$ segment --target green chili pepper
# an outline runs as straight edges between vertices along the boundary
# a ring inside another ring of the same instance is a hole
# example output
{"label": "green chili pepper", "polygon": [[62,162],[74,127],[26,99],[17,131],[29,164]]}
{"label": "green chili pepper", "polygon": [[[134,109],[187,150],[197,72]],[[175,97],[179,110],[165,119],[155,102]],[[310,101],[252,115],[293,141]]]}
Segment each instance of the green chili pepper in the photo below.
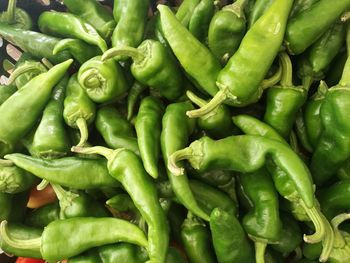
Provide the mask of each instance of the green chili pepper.
{"label": "green chili pepper", "polygon": [[0,221],[8,219],[11,212],[12,204],[12,199],[13,195],[6,193],[0,192],[0,203],[1,207],[0,214]]}
{"label": "green chili pepper", "polygon": [[56,158],[64,156],[68,153],[70,148],[70,144],[66,129],[64,126],[63,113],[63,104],[65,95],[65,91],[68,81],[68,76],[65,76],[57,85],[54,90],[51,99],[46,106],[43,112],[42,118],[32,137],[29,150],[32,156],[35,156],[41,158]]}
{"label": "green chili pepper", "polygon": [[35,184],[36,180],[35,176],[16,166],[10,161],[0,160],[0,192],[12,194],[22,192],[27,190]]}
{"label": "green chili pepper", "polygon": [[87,94],[94,102],[99,103],[109,102],[124,96],[128,88],[123,72],[119,64],[112,60],[105,61],[101,61],[101,55],[96,57],[92,58],[83,64],[80,68],[78,74],[78,80],[80,84]]}
{"label": "green chili pepper", "polygon": [[208,36],[209,25],[214,14],[215,10],[215,5],[214,0],[201,0],[198,4],[193,11],[189,24],[188,28],[192,35],[196,37],[200,42],[204,43],[206,40]]}
{"label": "green chili pepper", "polygon": [[98,46],[102,52],[107,51],[107,45],[103,38],[101,37],[93,26],[73,14],[60,12],[51,11],[47,11],[40,14],[38,21],[38,25],[41,32],[59,37],[68,37],[80,39],[90,44]]}
{"label": "green chili pepper", "polygon": [[295,251],[302,241],[302,234],[299,226],[296,220],[292,218],[289,214],[281,212],[280,211],[280,216],[282,223],[282,227],[280,235],[278,239],[277,243],[271,245],[272,248],[286,256]]}
{"label": "green chili pepper", "polygon": [[100,257],[102,260],[102,262],[115,262],[126,263],[130,262],[135,263],[141,263],[145,262],[148,258],[147,254],[142,250],[142,248],[129,243],[120,243],[118,244],[108,245],[100,247],[98,249]]}
{"label": "green chili pepper", "polygon": [[[10,223],[7,227],[7,235],[11,238],[15,238],[23,240],[29,240],[33,239],[38,238],[40,237],[42,233],[41,229],[25,226],[20,224],[16,224]],[[6,253],[14,255],[23,257],[40,258],[42,257],[40,252],[36,249],[31,247],[21,248],[14,246],[9,242],[1,235],[0,236],[0,248]]]}
{"label": "green chili pepper", "polygon": [[117,23],[112,36],[112,46],[118,48],[126,46],[131,47],[137,47],[141,42],[143,38],[146,25],[146,21],[149,7],[149,0],[137,1],[139,0],[114,0],[114,5],[113,12],[114,18]]}
{"label": "green chili pepper", "polygon": [[[21,223],[24,221],[25,215],[27,211],[27,205],[29,200],[30,190],[27,190],[22,192],[14,194],[11,194],[10,207],[10,211],[7,217],[8,218],[2,218],[4,219],[14,223]],[[0,221],[2,220],[0,217]]]}
{"label": "green chili pepper", "polygon": [[193,169],[188,169],[189,174],[195,178],[200,180],[212,186],[214,186],[218,188],[222,191],[226,193],[236,204],[238,204],[237,199],[235,188],[236,183],[234,182],[236,181],[233,173],[229,171],[221,170],[213,170],[205,172],[200,172],[200,173]]}
{"label": "green chili pepper", "polygon": [[196,217],[189,212],[187,217],[184,221],[181,228],[181,232],[182,242],[184,246],[185,251],[191,263],[197,263],[216,262],[216,261],[211,242],[211,238],[209,230],[203,221],[197,217]]}
{"label": "green chili pepper", "polygon": [[162,128],[162,120],[164,108],[160,100],[153,97],[145,97],[141,102],[135,125],[137,136],[138,143],[140,150],[140,155],[143,162],[144,167],[148,174],[154,178],[158,178],[158,162],[160,151],[160,136]]}
{"label": "green chili pepper", "polygon": [[[251,28],[244,37],[237,52],[231,57],[224,69],[219,72],[216,83],[220,90],[209,103],[199,109],[186,113],[190,118],[199,117],[211,111],[224,102],[235,106],[242,107],[256,102],[260,97],[263,91],[261,84],[272,64],[281,46],[283,39],[288,17],[293,1],[291,0],[276,0],[264,14]],[[265,54],[261,57],[255,54]]]}
{"label": "green chili pepper", "polygon": [[110,49],[102,55],[102,60],[104,61],[115,56],[127,56],[132,58],[133,62],[131,66],[131,71],[136,80],[145,85],[150,86],[158,91],[163,96],[169,100],[173,101],[179,98],[184,93],[184,80],[182,75],[166,49],[160,42],[153,40],[144,40],[138,48],[134,48],[130,46],[124,46]]}
{"label": "green chili pepper", "polygon": [[320,114],[320,110],[327,94],[328,88],[325,82],[321,81],[317,91],[309,100],[305,107],[304,114],[304,119],[307,136],[312,148],[315,148],[321,135],[323,128]]}
{"label": "green chili pepper", "polygon": [[[68,259],[67,262],[68,263],[89,263],[102,262],[99,253],[98,248],[94,248],[92,249],[91,249],[86,252],[76,256]],[[118,243],[117,245],[119,245]]]}
{"label": "green chili pepper", "polygon": [[288,55],[284,52],[280,54],[280,58],[282,66],[282,78],[279,86],[275,86],[268,89],[267,93],[266,112],[265,110],[264,120],[267,124],[271,125],[281,135],[285,138],[288,137],[292,129],[298,112],[303,105],[307,98],[307,88],[302,86],[294,86],[292,82],[292,64],[290,59]]}
{"label": "green chili pepper", "polygon": [[169,239],[169,232],[165,214],[159,202],[158,196],[156,188],[151,179],[147,174],[142,165],[142,161],[136,154],[129,150],[125,149],[121,149],[113,150],[99,146],[89,148],[75,147],[71,148],[74,152],[87,153],[94,153],[102,155],[108,160],[107,166],[110,174],[121,183],[132,199],[135,205],[145,219],[148,225],[148,251],[151,262],[165,262]]}
{"label": "green chili pepper", "polygon": [[128,93],[127,102],[127,119],[129,122],[132,118],[134,113],[134,109],[138,99],[142,93],[146,88],[146,86],[136,81],[135,81],[133,85],[130,89]]}
{"label": "green chili pepper", "polygon": [[[194,131],[195,121],[186,118],[185,113],[188,110],[194,109],[190,102],[183,102],[181,103],[174,103],[167,106],[162,122],[161,144],[161,148],[164,161],[167,163],[170,155],[184,147],[185,147],[188,141],[189,137]],[[195,215],[207,221],[209,220],[209,216],[200,208],[190,188],[186,174],[180,176],[176,176],[169,170],[167,170],[168,177],[175,195],[184,206]]]}
{"label": "green chili pepper", "polygon": [[8,6],[7,11],[3,12],[0,13],[0,22],[2,22],[10,25],[16,28],[27,30],[29,30],[33,27],[33,23],[31,18],[27,12],[20,8],[16,8],[17,1],[15,0],[9,0],[8,2]]}
{"label": "green chili pepper", "polygon": [[139,148],[135,134],[134,128],[132,126],[127,120],[125,120],[117,110],[111,107],[103,107],[98,110],[96,117],[95,125],[97,129],[102,136],[108,146],[113,149],[124,148],[129,149],[135,153],[139,154]]}
{"label": "green chili pepper", "polygon": [[41,63],[36,60],[28,53],[23,53],[20,58],[15,65],[14,71],[12,72],[8,81],[9,86],[10,85],[14,82],[16,83],[17,89],[21,89],[28,82],[33,78],[39,74],[47,72],[47,68]]}
{"label": "green chili pepper", "polygon": [[17,91],[17,89],[15,85],[0,85],[0,105],[2,104]]}
{"label": "green chili pepper", "polygon": [[39,59],[45,58],[54,63],[60,63],[65,61],[71,57],[70,52],[63,51],[53,55],[53,51],[55,46],[60,40],[60,39],[39,33],[33,31],[29,31],[20,29],[1,23],[0,24],[0,36],[26,52],[30,53],[30,54]]}
{"label": "green chili pepper", "polygon": [[248,27],[251,28],[255,23],[266,11],[271,6],[274,1],[272,0],[257,0],[254,5],[250,13],[248,21]]}
{"label": "green chili pepper", "polygon": [[305,121],[304,119],[302,110],[300,110],[297,114],[296,120],[295,123],[295,130],[300,143],[307,152],[313,152],[313,147],[312,147],[307,133]]}
{"label": "green chili pepper", "polygon": [[160,13],[160,24],[162,33],[166,39],[173,52],[185,71],[189,76],[192,82],[199,88],[206,93],[208,93],[213,96],[218,90],[216,83],[216,79],[221,69],[220,65],[213,54],[188,31],[175,16],[167,6],[163,5],[158,5],[157,7]]}
{"label": "green chili pepper", "polygon": [[239,178],[240,185],[245,196],[249,201],[251,207],[248,212],[243,218],[242,225],[249,236],[254,242],[255,246],[255,256],[256,262],[264,262],[265,251],[267,244],[276,242],[279,238],[281,233],[282,225],[279,214],[279,205],[278,196],[273,183],[266,169],[259,169],[257,172],[242,174]]}
{"label": "green chili pepper", "polygon": [[222,64],[226,64],[227,60],[236,52],[246,31],[246,21],[243,10],[246,0],[240,0],[230,5],[225,6],[219,11],[215,14],[211,20],[208,31],[208,47],[218,60],[222,62]]}
{"label": "green chili pepper", "polygon": [[55,55],[65,51],[69,52],[81,65],[93,57],[97,56],[101,54],[101,50],[96,46],[90,45],[83,41],[79,39],[75,39],[67,38],[68,39],[63,39],[61,40],[54,46],[53,53]]}
{"label": "green chili pepper", "polygon": [[182,224],[187,216],[188,210],[181,205],[174,202],[173,201],[167,215],[170,226],[171,236],[171,240],[175,241],[176,243],[180,244],[182,243],[181,232],[181,228]]}
{"label": "green chili pepper", "polygon": [[[327,31],[327,30],[340,16],[343,12],[347,11],[350,7],[350,0],[336,0],[331,3],[326,0],[320,0],[315,3],[308,9],[302,12],[289,20],[286,31],[285,42],[288,49],[291,54],[300,54],[306,50],[312,44]],[[323,19],[314,19],[318,17]]]}
{"label": "green chili pepper", "polygon": [[[229,108],[225,105],[221,105],[215,109],[210,113],[203,116],[198,119],[198,126],[206,132],[210,136],[214,138],[223,138],[232,135],[234,131],[234,127],[231,121],[231,114]],[[191,91],[187,91],[186,94],[189,99],[195,104],[199,106],[203,106],[208,102],[203,99],[197,96]]]}
{"label": "green chili pepper", "polygon": [[291,11],[290,14],[290,18],[294,17],[298,15],[304,11],[308,9],[315,3],[319,1],[320,0],[295,0]]}
{"label": "green chili pepper", "polygon": [[[72,59],[65,62],[55,66],[46,73],[41,74],[30,81],[20,90],[15,93],[0,106],[0,121],[2,124],[0,128],[0,152],[5,152],[9,145],[15,145],[34,125],[50,97],[51,92],[54,87],[64,75],[72,62]],[[30,114],[25,114],[29,108],[30,110]]]}
{"label": "green chili pepper", "polygon": [[304,257],[310,260],[316,260],[319,256],[320,255],[322,250],[322,246],[320,243],[312,244],[304,243],[302,248],[302,252]]}
{"label": "green chili pepper", "polygon": [[212,237],[213,244],[217,258],[219,263],[242,262],[250,263],[254,262],[254,255],[253,250],[245,233],[237,218],[230,213],[228,213],[219,208],[215,208],[212,212],[210,216],[210,226]]}
{"label": "green chili pepper", "polygon": [[66,191],[60,186],[55,184],[51,184],[56,194],[59,201],[60,207],[60,213],[59,215],[60,219],[66,219],[76,217],[108,217],[110,214],[106,208],[98,202],[94,200],[87,194],[83,192],[79,192],[75,193],[70,191]]}
{"label": "green chili pepper", "polygon": [[[3,240],[15,249],[31,249],[37,253],[41,253],[43,259],[50,261],[57,261],[77,255],[91,248],[122,241],[131,243],[142,246],[147,246],[147,240],[142,231],[136,226],[126,221],[114,218],[99,218],[87,217],[85,218],[74,218],[62,220],[58,220],[51,223],[44,229],[41,236],[31,239],[11,236],[8,229],[7,221],[2,221],[0,232]],[[79,239],[75,238],[79,235]]]}
{"label": "green chili pepper", "polygon": [[93,26],[104,39],[109,39],[114,29],[116,24],[111,13],[103,6],[99,2],[95,0],[63,0],[63,2],[67,7],[70,12],[74,14],[83,19]]}
{"label": "green chili pepper", "polygon": [[86,94],[85,92],[78,82],[77,77],[77,73],[71,76],[67,85],[66,96],[64,103],[63,117],[67,125],[73,128],[78,128],[80,132],[80,141],[77,145],[83,145],[87,141],[88,137],[88,129],[87,125],[93,122],[95,117],[96,111],[95,105]]}
{"label": "green chili pepper", "polygon": [[184,27],[188,28],[192,15],[194,11],[200,2],[202,0],[184,0],[179,7],[176,13],[176,17],[181,23]]}
{"label": "green chili pepper", "polygon": [[86,189],[97,188],[107,186],[119,187],[119,183],[109,175],[105,161],[98,159],[85,159],[74,157],[67,157],[51,160],[46,160],[21,154],[10,154],[5,156],[17,166],[29,172],[42,179],[46,179],[47,181],[67,187],[70,187],[76,189]]}
{"label": "green chili pepper", "polygon": [[177,249],[173,247],[169,247],[168,251],[167,260],[166,258],[166,263],[188,263],[188,261],[184,259],[184,257],[182,253]]}
{"label": "green chili pepper", "polygon": [[56,203],[51,203],[38,208],[31,211],[26,214],[25,223],[27,225],[34,227],[44,228],[45,227],[50,223],[54,221],[59,219],[60,208],[58,202],[54,202]]}

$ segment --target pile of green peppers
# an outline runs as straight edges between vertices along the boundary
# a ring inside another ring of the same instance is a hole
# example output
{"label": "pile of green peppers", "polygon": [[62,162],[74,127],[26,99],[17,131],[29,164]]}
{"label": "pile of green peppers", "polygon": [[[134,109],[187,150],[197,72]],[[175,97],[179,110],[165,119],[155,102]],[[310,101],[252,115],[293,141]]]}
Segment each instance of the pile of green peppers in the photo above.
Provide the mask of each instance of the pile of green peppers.
{"label": "pile of green peppers", "polygon": [[[345,221],[350,219],[350,26],[350,0],[245,0],[229,1],[199,0],[165,1],[156,4],[150,0],[115,0],[112,9],[95,0],[62,0],[67,12],[44,11],[35,22],[26,11],[17,7],[17,0],[8,0],[8,9],[0,13],[0,37],[24,51],[6,82],[0,87],[0,250],[27,262],[108,263],[247,263],[310,262],[350,263],[350,227]],[[52,196],[41,195],[44,202],[36,206],[31,205],[34,195],[50,191]]]}

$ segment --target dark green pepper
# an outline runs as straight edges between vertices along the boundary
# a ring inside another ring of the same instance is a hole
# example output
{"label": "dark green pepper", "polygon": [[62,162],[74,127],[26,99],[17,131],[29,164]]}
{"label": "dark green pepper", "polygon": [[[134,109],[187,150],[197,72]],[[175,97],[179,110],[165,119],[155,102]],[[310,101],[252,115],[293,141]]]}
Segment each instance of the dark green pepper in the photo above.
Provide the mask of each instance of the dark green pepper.
{"label": "dark green pepper", "polygon": [[30,211],[26,214],[25,223],[27,225],[34,227],[44,228],[45,227],[50,223],[54,221],[59,219],[60,208],[58,202],[54,202],[56,203],[51,203]]}
{"label": "dark green pepper", "polygon": [[202,0],[184,0],[179,7],[176,13],[176,17],[181,23],[184,27],[188,28],[192,15],[197,6],[200,2]]}
{"label": "dark green pepper", "polygon": [[97,129],[102,136],[108,146],[113,149],[124,148],[129,149],[138,154],[139,154],[139,148],[135,134],[134,128],[132,126],[127,120],[125,120],[117,110],[111,107],[107,106],[108,107],[103,107],[98,110],[96,117],[95,125]]}
{"label": "dark green pepper", "polygon": [[160,100],[153,97],[145,97],[141,102],[135,125],[137,135],[137,139],[140,151],[140,155],[143,162],[144,167],[148,174],[154,178],[158,178],[158,161],[160,153],[160,136],[162,128],[162,120],[164,108]]}
{"label": "dark green pepper", "polygon": [[187,217],[184,221],[181,228],[181,232],[182,242],[186,253],[191,263],[215,263],[216,260],[211,242],[211,238],[209,229],[202,220],[196,217],[189,212]]}
{"label": "dark green pepper", "polygon": [[[146,86],[136,81],[135,81],[133,85],[130,89],[128,93],[127,102],[127,120],[130,121],[133,117],[134,111],[137,101],[142,93],[146,88]],[[1,88],[0,91],[1,93]]]}
{"label": "dark green pepper", "polygon": [[133,61],[131,65],[131,71],[136,80],[145,85],[150,86],[158,91],[164,97],[171,101],[177,100],[184,92],[184,79],[176,64],[164,46],[160,42],[153,40],[145,40],[136,48],[129,46],[124,46],[110,49],[102,55],[102,60],[104,61],[115,56],[131,57]]}
{"label": "dark green pepper", "polygon": [[249,15],[248,23],[248,27],[251,28],[256,21],[262,16],[271,5],[273,2],[273,0],[257,0],[254,5]]}
{"label": "dark green pepper", "polygon": [[290,16],[291,18],[296,16],[303,12],[304,11],[308,9],[315,3],[319,1],[320,0],[295,0],[291,11],[290,14]]}

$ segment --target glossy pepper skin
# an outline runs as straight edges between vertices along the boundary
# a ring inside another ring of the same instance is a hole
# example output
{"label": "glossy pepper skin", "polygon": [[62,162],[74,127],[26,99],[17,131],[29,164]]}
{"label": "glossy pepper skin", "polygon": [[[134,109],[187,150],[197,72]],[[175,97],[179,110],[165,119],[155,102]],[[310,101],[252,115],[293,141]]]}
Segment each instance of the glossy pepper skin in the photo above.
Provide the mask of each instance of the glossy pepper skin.
{"label": "glossy pepper skin", "polygon": [[94,121],[96,113],[96,107],[94,103],[90,99],[80,85],[77,79],[77,73],[71,76],[67,85],[66,94],[64,101],[64,105],[63,116],[65,121],[67,125],[73,128],[78,128],[80,133],[80,145],[84,144],[88,138],[88,125]]}
{"label": "glossy pepper skin", "polygon": [[33,23],[31,18],[27,12],[20,8],[16,8],[17,0],[9,0],[8,3],[8,7],[6,11],[0,13],[0,22],[8,24],[16,28],[27,30],[29,30],[33,27]]}
{"label": "glossy pepper skin", "polygon": [[84,20],[76,16],[76,15],[64,12],[47,11],[40,14],[38,21],[38,25],[41,32],[59,37],[70,38],[75,38],[80,39],[92,45],[98,46],[101,50],[103,52],[107,50],[107,45],[103,38],[100,36],[94,27]]}
{"label": "glossy pepper skin", "polygon": [[165,214],[160,204],[156,188],[153,182],[144,169],[141,160],[136,154],[129,150],[123,149],[112,150],[104,147],[96,146],[97,147],[87,148],[73,147],[72,150],[76,152],[85,153],[97,153],[106,157],[108,161],[107,165],[109,172],[113,178],[117,179],[128,193],[139,211],[146,221],[148,226],[148,251],[151,262],[165,262],[169,240],[169,229]]}
{"label": "glossy pepper skin", "polygon": [[92,198],[87,194],[83,192],[79,192],[75,193],[70,191],[65,191],[62,187],[58,185],[52,184],[52,186],[56,194],[59,201],[60,208],[59,219],[65,219],[77,217],[108,217],[110,214],[106,208],[101,204]]}
{"label": "glossy pepper skin", "polygon": [[[233,134],[235,130],[233,124],[231,120],[231,113],[227,105],[220,105],[215,109],[211,112],[199,118],[197,122],[198,126],[206,132],[210,137],[218,139],[219,138],[223,138],[229,136]],[[208,102],[203,99],[199,97],[192,92],[188,90],[186,94],[190,101],[198,106],[203,106]]]}
{"label": "glossy pepper skin", "polygon": [[158,161],[160,153],[160,138],[162,127],[162,120],[164,109],[164,107],[161,101],[153,97],[150,96],[143,99],[140,104],[139,110],[135,124],[135,126],[140,153],[141,158],[146,171],[150,175],[154,178],[158,178]]}
{"label": "glossy pepper skin", "polygon": [[36,182],[35,176],[24,170],[16,166],[10,161],[0,160],[0,193],[7,193],[11,194],[18,193],[25,191],[32,187]]}
{"label": "glossy pepper skin", "polygon": [[5,156],[17,166],[29,172],[42,179],[46,179],[47,181],[71,188],[86,190],[84,189],[98,188],[106,186],[112,186],[116,187],[120,184],[109,175],[106,165],[106,161],[99,159],[86,159],[75,157],[64,157],[59,159],[49,160],[45,160],[21,154],[10,154]]}
{"label": "glossy pepper skin", "polygon": [[[6,152],[8,147],[17,143],[35,124],[46,104],[50,98],[52,90],[64,75],[73,61],[69,60],[53,67],[46,73],[44,73],[36,77],[26,84],[24,88],[15,93],[0,106],[0,120],[2,124],[0,130],[0,152],[2,156]],[[31,109],[30,115],[26,113],[28,109]]]}
{"label": "glossy pepper skin", "polygon": [[143,85],[150,86],[158,91],[162,96],[171,101],[177,100],[184,92],[184,79],[176,64],[164,46],[160,42],[153,40],[145,40],[136,48],[129,46],[124,46],[110,49],[102,55],[102,60],[104,61],[115,56],[131,57],[133,61],[131,65],[131,71],[136,80],[143,84]]}
{"label": "glossy pepper skin", "polygon": [[149,8],[150,2],[149,0],[140,1],[136,0],[114,0],[113,16],[117,24],[113,32],[112,39],[111,37],[113,47],[124,47],[122,46],[136,47],[140,44],[143,38],[146,25],[147,16]]}
{"label": "glossy pepper skin", "polygon": [[63,104],[65,96],[65,92],[68,82],[68,76],[65,76],[57,85],[54,90],[52,96],[50,100],[44,109],[42,117],[39,124],[34,133],[29,150],[32,156],[35,156],[41,158],[58,158],[64,156],[68,153],[70,148],[70,144],[63,117]]}
{"label": "glossy pepper skin", "polygon": [[[216,83],[220,90],[208,104],[201,108],[187,113],[190,118],[199,117],[204,114],[209,112],[219,105],[224,102],[238,107],[242,107],[256,102],[262,96],[262,88],[261,83],[268,72],[282,44],[285,30],[287,23],[288,17],[293,1],[276,0],[264,14],[250,29],[245,35],[238,49],[230,59],[224,68],[220,72],[217,77]],[[261,57],[255,54],[265,54]]]}
{"label": "glossy pepper skin", "polygon": [[50,62],[55,63],[60,63],[65,61],[71,58],[71,54],[66,51],[60,52],[54,55],[53,54],[53,50],[55,46],[60,40],[60,39],[37,32],[19,29],[2,23],[0,23],[0,34],[3,38],[25,51],[29,53],[38,59],[47,58]]}
{"label": "glossy pepper skin", "polygon": [[302,86],[294,86],[292,82],[292,65],[291,61],[289,57],[286,53],[281,53],[280,58],[282,66],[282,77],[279,85],[269,88],[267,92],[266,104],[266,108],[264,116],[264,121],[275,129],[283,138],[288,138],[292,129],[298,112],[301,108],[305,102],[307,98],[307,89]]}
{"label": "glossy pepper skin", "polygon": [[216,207],[212,212],[210,216],[210,226],[212,237],[213,244],[217,258],[219,263],[244,262],[254,263],[254,253],[250,243],[242,227],[237,218],[233,215],[222,210]]}
{"label": "glossy pepper skin", "polygon": [[55,203],[51,203],[30,211],[26,214],[25,224],[29,226],[35,227],[42,228],[46,227],[48,224],[54,221],[59,219],[59,215],[60,211],[59,205],[56,201]]}
{"label": "glossy pepper skin", "polygon": [[119,64],[111,60],[105,61],[101,61],[101,56],[97,56],[85,62],[79,69],[78,76],[78,80],[80,84],[92,101],[99,103],[110,102],[123,96],[124,96],[128,88],[124,74]]}
{"label": "glossy pepper skin", "polygon": [[[42,233],[42,229],[38,228],[29,227],[21,224],[10,223],[9,225],[8,223],[8,229],[7,231],[10,238],[17,238],[23,240],[30,240],[34,238],[38,238],[40,237]],[[13,246],[5,240],[0,235],[0,248],[6,253],[14,255],[23,257],[40,258],[42,257],[40,252],[35,249],[30,247],[26,248],[17,248]]]}
{"label": "glossy pepper skin", "polygon": [[[350,6],[350,0],[339,0],[333,1],[331,5],[328,0],[320,0],[312,5],[310,8],[302,12],[296,16],[291,19],[288,23],[286,31],[285,42],[288,49],[290,53],[295,55],[300,54],[305,51],[307,47],[314,43],[340,16],[343,12],[347,11]],[[324,19],[313,19],[316,17],[321,17]]]}
{"label": "glossy pepper skin", "polygon": [[160,13],[160,23],[161,31],[176,57],[196,87],[212,96],[215,95],[218,90],[216,83],[216,79],[221,69],[221,66],[213,54],[188,31],[175,16],[170,9],[170,8],[164,5],[158,5],[157,7]]}
{"label": "glossy pepper skin", "polygon": [[[23,238],[19,238],[9,235],[7,221],[1,222],[1,235],[4,241],[18,249],[31,247],[36,253],[41,253],[43,259],[50,261],[57,261],[77,255],[91,248],[122,241],[131,243],[142,246],[147,246],[147,240],[143,232],[136,226],[124,220],[113,218],[102,218],[85,217],[81,218],[76,218],[54,221],[47,226],[39,237],[24,241]],[[99,229],[98,234],[95,230]],[[77,235],[81,238],[76,239]]]}
{"label": "glossy pepper skin", "polygon": [[273,2],[273,0],[256,0],[249,15],[248,23],[248,27],[251,28],[256,21],[262,16],[271,5]]}
{"label": "glossy pepper skin", "polygon": [[234,2],[234,4],[223,7],[220,11],[216,12],[212,19],[211,19],[208,31],[208,46],[210,50],[215,56],[222,64],[226,64],[227,60],[236,52],[246,31],[246,21],[243,10],[244,5],[247,0],[242,0]]}
{"label": "glossy pepper skin", "polygon": [[188,28],[192,35],[196,37],[200,42],[205,43],[206,40],[208,36],[208,33],[209,25],[214,14],[215,10],[215,4],[213,0],[201,0],[198,5],[197,5],[193,11],[189,24]]}
{"label": "glossy pepper skin", "polygon": [[290,14],[290,18],[294,17],[306,10],[310,8],[313,4],[319,1],[320,0],[295,0],[293,4],[292,10],[291,10]]}
{"label": "glossy pepper skin", "polygon": [[63,0],[63,2],[67,7],[70,13],[72,13],[83,19],[92,25],[105,40],[109,39],[114,29],[116,24],[111,13],[102,5],[98,1],[94,0]]}
{"label": "glossy pepper skin", "polygon": [[101,107],[97,112],[95,124],[96,128],[102,136],[104,140],[109,147],[113,149],[124,148],[128,149],[138,154],[140,153],[138,143],[136,138],[134,129],[130,123],[115,109],[109,106]]}
{"label": "glossy pepper skin", "polygon": [[17,91],[17,89],[15,85],[0,85],[0,106],[10,97]]}
{"label": "glossy pepper skin", "polygon": [[210,232],[208,228],[202,220],[194,216],[189,212],[187,217],[184,221],[181,227],[181,232],[182,242],[187,255],[191,263],[208,263],[206,262],[212,263],[216,262],[216,260],[211,241],[211,237]]}
{"label": "glossy pepper skin", "polygon": [[255,246],[255,254],[256,262],[264,262],[265,251],[267,244],[276,242],[280,237],[282,226],[279,213],[279,202],[277,192],[267,170],[263,168],[251,173],[242,174],[239,178],[240,185],[245,196],[249,201],[252,206],[249,210],[247,214],[244,215],[242,225],[249,236],[254,242]]}
{"label": "glossy pepper skin", "polygon": [[[164,115],[162,121],[161,148],[164,162],[167,163],[170,155],[186,146],[190,136],[193,132],[195,127],[195,121],[187,118],[186,119],[185,112],[194,108],[189,102],[182,102],[171,104],[167,107]],[[168,177],[175,195],[179,200],[189,211],[207,221],[209,220],[209,216],[200,208],[189,186],[187,175],[177,176],[169,170],[167,170]]]}

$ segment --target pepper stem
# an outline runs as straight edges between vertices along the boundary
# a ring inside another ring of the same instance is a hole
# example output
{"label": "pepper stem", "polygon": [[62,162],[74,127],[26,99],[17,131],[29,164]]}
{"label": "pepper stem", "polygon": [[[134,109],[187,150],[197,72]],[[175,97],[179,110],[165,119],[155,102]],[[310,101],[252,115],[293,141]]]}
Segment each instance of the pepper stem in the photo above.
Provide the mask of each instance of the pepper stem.
{"label": "pepper stem", "polygon": [[236,14],[237,17],[242,18],[242,17],[245,18],[244,9],[244,8],[248,1],[246,0],[238,0],[231,4],[226,6],[222,8],[222,10],[226,10],[231,11]]}
{"label": "pepper stem", "polygon": [[270,78],[266,79],[264,79],[261,83],[261,88],[264,90],[275,85],[281,80],[282,74],[282,66],[280,65],[277,70]]}
{"label": "pepper stem", "polygon": [[76,122],[76,124],[80,132],[80,140],[78,144],[76,145],[79,147],[81,147],[85,145],[88,139],[88,127],[85,119],[83,118],[78,118]]}
{"label": "pepper stem", "polygon": [[44,179],[37,185],[36,189],[39,191],[42,191],[44,189],[49,185],[49,181],[48,181],[45,179]]}
{"label": "pepper stem", "polygon": [[339,82],[339,85],[344,86],[350,86],[350,49],[350,26],[348,23],[347,28],[346,42],[348,57],[346,63],[344,67],[341,79]]}
{"label": "pepper stem", "polygon": [[16,69],[12,72],[8,81],[8,85],[12,84],[19,76],[30,71],[36,70],[37,71],[40,73],[44,71],[41,70],[42,66],[40,62],[34,62],[32,63],[26,63]]}
{"label": "pepper stem", "polygon": [[80,153],[85,154],[98,154],[103,156],[108,159],[108,158],[113,152],[113,150],[102,146],[86,147],[73,146],[71,149],[72,152]]}
{"label": "pepper stem", "polygon": [[201,117],[209,113],[214,110],[224,102],[227,98],[227,96],[224,90],[221,90],[216,93],[216,94],[207,104],[198,109],[189,111],[186,112],[186,115],[191,118],[196,118]]}
{"label": "pepper stem", "polygon": [[346,242],[338,228],[340,224],[344,222],[345,220],[349,220],[350,218],[350,213],[342,213],[333,218],[331,221],[332,226],[333,226],[336,244],[337,247],[344,247],[346,244]]}
{"label": "pepper stem", "polygon": [[14,24],[16,21],[15,13],[16,9],[17,0],[9,0],[8,5],[8,7],[6,13],[6,19],[8,24]]}
{"label": "pepper stem", "polygon": [[262,241],[254,240],[255,251],[255,255],[256,263],[265,263],[265,253],[267,245],[267,243]]}
{"label": "pepper stem", "polygon": [[8,244],[9,246],[20,249],[33,249],[40,250],[41,246],[41,237],[33,239],[27,240],[21,240],[16,238],[9,235],[7,226],[8,222],[5,220],[1,222],[0,227],[0,235],[4,242]]}
{"label": "pepper stem", "polygon": [[[123,57],[128,56],[126,57],[131,57],[131,58],[135,63],[139,63],[140,61],[144,60],[145,57],[143,53],[140,52],[137,48],[129,47],[125,47],[119,48],[121,47],[116,47],[108,50],[102,55],[101,60],[104,61],[108,59],[114,58],[115,56],[119,56]],[[119,57],[118,61],[121,58]]]}
{"label": "pepper stem", "polygon": [[289,87],[293,86],[292,77],[293,72],[291,59],[290,59],[289,55],[285,52],[281,52],[279,56],[281,62],[282,72],[281,80],[280,82],[282,86]]}
{"label": "pepper stem", "polygon": [[207,101],[206,101],[203,99],[199,97],[191,91],[189,89],[186,93],[186,95],[190,101],[197,105],[197,106],[202,107],[206,105]]}
{"label": "pepper stem", "polygon": [[7,167],[15,166],[14,165],[14,163],[10,160],[0,159],[0,166]]}
{"label": "pepper stem", "polygon": [[185,169],[182,167],[178,167],[176,164],[178,161],[187,159],[193,156],[193,152],[191,148],[189,147],[179,150],[170,155],[169,159],[168,160],[168,168],[170,172],[176,176],[179,176],[184,174]]}

